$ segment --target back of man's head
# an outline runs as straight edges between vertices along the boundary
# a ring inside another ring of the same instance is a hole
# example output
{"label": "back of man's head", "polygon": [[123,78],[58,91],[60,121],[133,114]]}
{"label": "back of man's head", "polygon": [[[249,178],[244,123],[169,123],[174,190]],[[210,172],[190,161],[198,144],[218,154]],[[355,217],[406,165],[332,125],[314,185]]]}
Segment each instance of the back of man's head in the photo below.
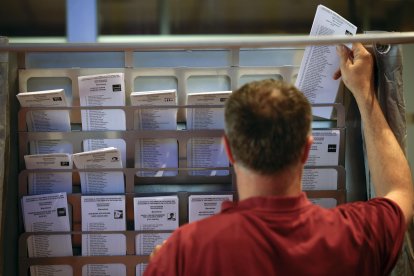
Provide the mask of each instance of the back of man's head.
{"label": "back of man's head", "polygon": [[308,137],[312,118],[311,107],[305,96],[294,86],[280,81],[272,80],[250,82],[232,93],[225,106],[225,130],[235,162],[258,173],[268,175],[273,174],[294,163],[299,161]]}

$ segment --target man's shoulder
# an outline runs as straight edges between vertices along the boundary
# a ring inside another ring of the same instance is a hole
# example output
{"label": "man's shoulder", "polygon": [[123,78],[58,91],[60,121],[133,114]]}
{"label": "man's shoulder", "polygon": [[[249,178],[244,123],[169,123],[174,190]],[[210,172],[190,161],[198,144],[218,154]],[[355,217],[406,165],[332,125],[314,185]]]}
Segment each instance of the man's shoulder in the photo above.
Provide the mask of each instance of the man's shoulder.
{"label": "man's shoulder", "polygon": [[382,197],[378,197],[365,201],[361,201],[351,202],[344,204],[340,205],[333,209],[336,214],[344,219],[354,221],[355,223],[372,225],[377,224],[387,224],[391,226],[396,227],[397,225],[404,224],[402,219],[403,217],[402,211],[396,203],[391,200],[387,198]]}
{"label": "man's shoulder", "polygon": [[400,209],[398,205],[393,201],[387,198],[383,197],[375,197],[377,198],[373,198],[366,201],[361,201],[349,202],[345,204],[340,205],[333,209],[341,210],[354,209],[361,209],[359,208],[368,209],[387,209],[398,212]]}

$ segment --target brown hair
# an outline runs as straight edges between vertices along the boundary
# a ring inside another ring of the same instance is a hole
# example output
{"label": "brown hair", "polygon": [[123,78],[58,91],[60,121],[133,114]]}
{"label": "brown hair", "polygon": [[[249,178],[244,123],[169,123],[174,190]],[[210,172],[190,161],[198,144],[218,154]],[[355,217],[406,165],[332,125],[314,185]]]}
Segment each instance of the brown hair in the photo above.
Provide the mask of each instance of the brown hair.
{"label": "brown hair", "polygon": [[294,86],[281,81],[271,80],[264,80],[249,83],[234,91],[226,102],[225,109],[225,132],[228,139],[234,160],[243,166],[262,174],[273,174],[299,160],[303,151],[308,136],[310,132],[312,117],[311,107],[305,96]]}

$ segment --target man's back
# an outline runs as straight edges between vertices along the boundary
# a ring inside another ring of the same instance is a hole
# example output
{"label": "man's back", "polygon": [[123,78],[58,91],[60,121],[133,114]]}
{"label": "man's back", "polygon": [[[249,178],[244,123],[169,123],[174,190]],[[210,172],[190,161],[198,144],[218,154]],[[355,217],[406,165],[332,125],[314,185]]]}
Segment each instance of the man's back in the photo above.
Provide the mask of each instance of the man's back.
{"label": "man's back", "polygon": [[386,275],[393,266],[399,253],[403,239],[405,226],[403,215],[396,204],[386,199],[376,199],[367,203],[353,203],[333,209],[324,209],[310,203],[304,194],[298,197],[258,197],[247,199],[234,206],[229,203],[219,215],[182,227],[176,232],[162,249],[162,258],[154,257],[146,273],[153,275],[320,275]]}

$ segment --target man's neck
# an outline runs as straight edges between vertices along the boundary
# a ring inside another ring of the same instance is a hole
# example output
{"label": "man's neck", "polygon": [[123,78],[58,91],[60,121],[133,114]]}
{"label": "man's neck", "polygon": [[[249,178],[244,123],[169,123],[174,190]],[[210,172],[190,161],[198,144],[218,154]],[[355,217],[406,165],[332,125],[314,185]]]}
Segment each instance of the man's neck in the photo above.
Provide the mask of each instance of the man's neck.
{"label": "man's neck", "polygon": [[275,174],[267,175],[259,174],[253,171],[237,165],[234,166],[237,177],[237,184],[239,200],[241,200],[257,196],[298,196],[301,192],[301,182],[303,166],[298,164],[285,169]]}

